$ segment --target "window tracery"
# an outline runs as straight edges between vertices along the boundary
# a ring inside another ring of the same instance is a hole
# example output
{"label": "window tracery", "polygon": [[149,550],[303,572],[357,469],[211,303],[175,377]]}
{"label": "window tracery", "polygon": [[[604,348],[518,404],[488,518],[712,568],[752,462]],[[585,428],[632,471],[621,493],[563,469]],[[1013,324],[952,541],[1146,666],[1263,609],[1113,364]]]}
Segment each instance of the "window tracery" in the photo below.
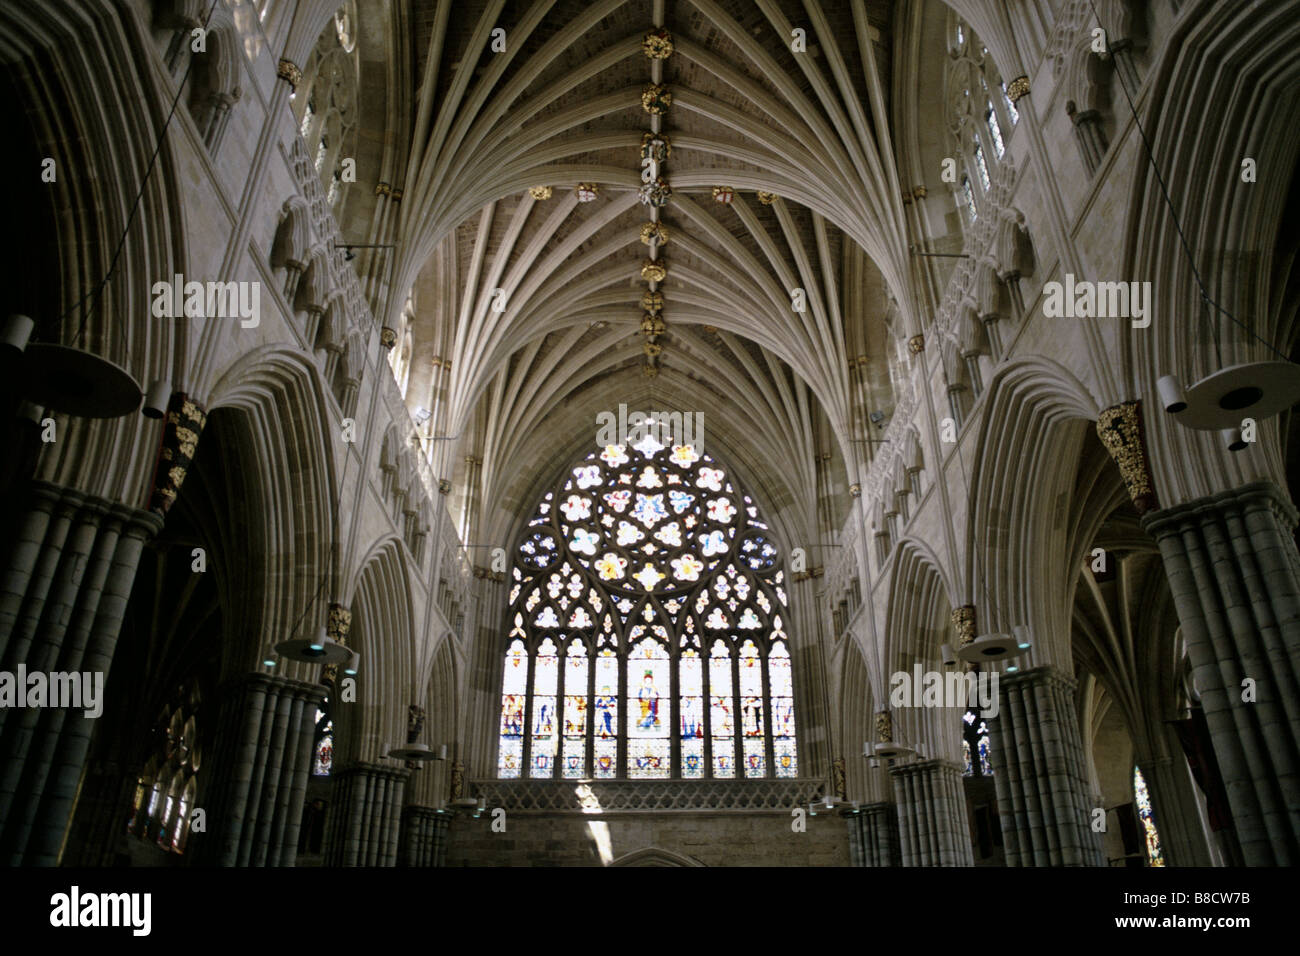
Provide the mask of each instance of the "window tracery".
{"label": "window tracery", "polygon": [[511,625],[503,665],[498,777],[632,779],[796,777],[798,769],[792,666],[783,616],[786,612],[785,574],[769,529],[754,503],[713,459],[689,445],[664,446],[652,434],[633,445],[611,445],[577,463],[539,504],[519,544],[508,601]]}
{"label": "window tracery", "polygon": [[183,854],[189,837],[190,814],[195,805],[198,773],[202,759],[195,714],[200,704],[197,687],[193,687],[162,711],[156,725],[156,748],[139,775],[127,832],[166,851]]}
{"label": "window tracery", "polygon": [[329,27],[324,31],[310,55],[294,100],[294,108],[300,131],[326,192],[326,201],[337,213],[339,200],[345,194],[344,161],[351,158],[356,138],[360,62],[355,33],[357,18],[353,0],[348,0],[336,13]]}
{"label": "window tracery", "polygon": [[971,181],[978,180],[984,194],[990,190],[994,167],[1004,159],[1007,146],[1006,137],[1018,122],[1019,114],[1006,94],[1005,85],[986,49],[967,24],[954,15],[950,15],[950,40],[946,84],[947,122],[951,155],[958,156],[966,169],[958,184],[957,203],[965,208],[968,221],[973,224],[978,217],[978,207]]}

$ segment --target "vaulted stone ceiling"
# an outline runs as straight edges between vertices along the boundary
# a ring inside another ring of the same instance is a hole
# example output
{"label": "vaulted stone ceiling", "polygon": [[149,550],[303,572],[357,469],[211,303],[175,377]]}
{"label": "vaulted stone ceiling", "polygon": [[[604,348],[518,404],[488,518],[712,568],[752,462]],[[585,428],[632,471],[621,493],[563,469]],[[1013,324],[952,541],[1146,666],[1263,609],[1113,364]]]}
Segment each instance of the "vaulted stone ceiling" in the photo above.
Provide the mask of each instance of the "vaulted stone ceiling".
{"label": "vaulted stone ceiling", "polygon": [[[447,417],[433,424],[439,434],[463,436],[456,448],[439,448],[445,475],[467,454],[482,455],[484,498],[520,506],[565,458],[593,444],[595,413],[626,401],[631,408],[703,411],[712,446],[745,466],[777,506],[799,499],[797,524],[834,526],[842,515],[812,513],[819,458],[843,489],[865,456],[865,398],[850,369],[851,358],[869,353],[878,378],[897,338],[914,330],[902,192],[891,158],[888,81],[892,2],[761,0],[486,2],[415,0],[411,8],[413,109],[400,208],[390,309],[413,288],[418,340],[453,369],[445,378]],[[652,125],[640,99],[653,74],[641,41],[658,20],[671,33],[674,51],[661,68],[673,102],[660,121],[673,151],[662,172],[673,192],[660,217],[671,236],[657,254],[665,266],[662,355],[647,363],[641,326],[646,250],[638,235],[650,209],[639,201],[641,137]],[[872,382],[870,408],[888,406],[888,382]],[[596,201],[580,203],[573,189],[579,181],[599,184]],[[718,184],[735,189],[730,205],[713,200]],[[795,28],[806,31],[806,52],[791,52]],[[554,188],[545,201],[529,195],[534,185]],[[504,52],[492,51],[497,28],[504,29]],[[794,289],[803,289],[804,312],[792,307]],[[759,189],[780,197],[768,205],[757,199]]]}

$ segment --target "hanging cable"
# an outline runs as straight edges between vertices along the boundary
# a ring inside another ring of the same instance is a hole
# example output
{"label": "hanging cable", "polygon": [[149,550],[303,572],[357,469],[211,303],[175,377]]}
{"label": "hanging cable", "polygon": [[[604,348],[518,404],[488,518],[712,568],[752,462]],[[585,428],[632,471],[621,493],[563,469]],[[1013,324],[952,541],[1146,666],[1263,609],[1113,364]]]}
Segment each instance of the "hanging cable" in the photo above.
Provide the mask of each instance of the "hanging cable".
{"label": "hanging cable", "polygon": [[[1221,314],[1285,361],[1289,361],[1288,357],[1214,300],[1207,291],[1163,177],[1155,161],[1149,140],[1139,118],[1133,101],[1121,71],[1116,70],[1115,74],[1127,102],[1149,162],[1160,188],[1161,193],[1189,264],[1203,303],[1214,309],[1216,314]],[[1217,363],[1222,366],[1217,317],[1213,327]],[[1098,25],[1109,39],[1109,31],[1105,30],[1094,2],[1089,0],[1090,6]],[[1109,40],[1107,39],[1107,52],[1110,52]]]}

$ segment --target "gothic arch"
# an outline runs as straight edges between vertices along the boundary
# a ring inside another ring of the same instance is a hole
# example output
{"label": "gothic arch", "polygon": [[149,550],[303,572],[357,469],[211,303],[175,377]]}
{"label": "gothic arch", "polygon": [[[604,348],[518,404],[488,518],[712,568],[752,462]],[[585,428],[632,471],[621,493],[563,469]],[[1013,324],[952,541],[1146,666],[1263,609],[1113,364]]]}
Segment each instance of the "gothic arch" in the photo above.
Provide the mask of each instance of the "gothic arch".
{"label": "gothic arch", "polygon": [[[259,527],[263,550],[250,556],[253,567],[283,555],[295,555],[292,573],[271,574],[268,566],[262,579],[267,584],[262,605],[240,609],[249,616],[244,633],[250,636],[237,672],[254,670],[260,662],[258,640],[283,639],[299,628],[323,627],[326,604],[338,593],[341,581],[337,547],[339,536],[337,472],[347,448],[334,433],[318,370],[299,352],[266,347],[244,355],[221,375],[213,389],[210,414],[227,409],[239,423],[240,470],[249,484],[243,519],[249,527]],[[315,674],[315,666],[292,664],[286,668],[290,673]]]}
{"label": "gothic arch", "polygon": [[[1211,297],[1280,352],[1291,356],[1300,332],[1293,310],[1282,308],[1292,266],[1274,247],[1290,212],[1280,196],[1291,189],[1300,156],[1300,143],[1286,132],[1300,124],[1300,56],[1296,55],[1300,25],[1280,7],[1248,8],[1196,0],[1181,16],[1149,83],[1148,112],[1142,119],[1164,182],[1186,184],[1172,198],[1190,246],[1199,253],[1196,265]],[[1132,217],[1125,250],[1126,272],[1161,290],[1149,334],[1126,336],[1124,352],[1131,387],[1142,392],[1149,425],[1149,452],[1161,504],[1167,506],[1263,476],[1286,488],[1277,419],[1260,421],[1259,442],[1241,454],[1226,453],[1217,434],[1184,429],[1162,414],[1153,383],[1164,374],[1177,374],[1186,385],[1221,367],[1243,362],[1279,358],[1254,337],[1219,317],[1221,365],[1214,346],[1213,317],[1202,303],[1191,268],[1150,163],[1138,162],[1130,202]],[[1242,182],[1244,158],[1255,160],[1259,184]]]}
{"label": "gothic arch", "polygon": [[926,544],[908,536],[897,545],[886,613],[888,629],[881,655],[880,710],[889,707],[893,718],[894,739],[915,747],[923,745],[926,758],[940,758],[960,762],[959,714],[948,708],[927,708],[914,701],[912,708],[896,708],[890,705],[892,674],[905,673],[910,684],[914,666],[919,665],[922,671],[943,672],[941,645],[954,643],[951,634],[952,591],[936,555]]}
{"label": "gothic arch", "polygon": [[390,535],[375,543],[362,560],[350,601],[344,598],[352,613],[352,628],[348,643],[362,655],[354,704],[336,704],[333,710],[336,722],[335,748],[340,764],[356,760],[372,762],[385,758],[389,749],[406,743],[407,706],[422,699],[417,680],[417,643],[410,599],[411,576],[400,539]]}
{"label": "gothic arch", "polygon": [[703,867],[704,864],[695,859],[666,849],[655,847],[649,847],[630,852],[612,861],[608,866],[617,867]]}
{"label": "gothic arch", "polygon": [[[134,66],[148,61],[145,37],[119,22],[116,9],[58,0],[47,4],[6,4],[0,12],[0,34],[6,38],[2,115],[15,140],[6,150],[11,182],[27,184],[15,192],[11,216],[25,227],[11,229],[0,272],[11,297],[5,311],[28,314],[37,324],[31,340],[75,344],[124,367],[143,387],[157,377],[169,377],[185,351],[188,323],[184,320],[126,322],[123,317],[150,315],[153,283],[187,260],[185,216],[171,143],[165,140],[132,219],[133,208],[163,120],[148,107],[158,94],[152,72]],[[60,415],[58,442],[41,445],[37,477],[133,505],[146,494],[158,438],[157,426],[137,416],[98,420]],[[54,182],[42,182],[46,158],[53,160]]]}
{"label": "gothic arch", "polygon": [[[1069,583],[1056,572],[1047,575],[1036,556],[1060,554],[1066,543],[1054,502],[1071,491],[1083,432],[1098,415],[1096,402],[1085,386],[1060,364],[1044,359],[1028,359],[1003,366],[991,381],[980,422],[976,454],[968,466],[971,479],[969,517],[964,533],[965,555],[962,601],[975,604],[977,633],[1010,632],[1014,625],[1028,624],[1033,634],[1035,663],[1055,663],[1062,667],[1069,654],[1061,636],[1068,633],[1068,604],[1062,600],[1038,600],[1044,594],[1064,595]],[[1047,620],[1025,620],[1029,607],[1050,608]],[[1049,447],[1058,450],[1052,455],[1039,455],[1025,450]]]}

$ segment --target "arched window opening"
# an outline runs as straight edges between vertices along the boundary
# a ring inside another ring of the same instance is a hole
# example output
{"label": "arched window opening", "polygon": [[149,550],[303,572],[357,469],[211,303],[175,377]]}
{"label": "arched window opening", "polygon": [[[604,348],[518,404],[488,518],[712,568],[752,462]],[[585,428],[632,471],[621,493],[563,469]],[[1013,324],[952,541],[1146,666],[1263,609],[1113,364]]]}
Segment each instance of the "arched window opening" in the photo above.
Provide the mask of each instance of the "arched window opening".
{"label": "arched window opening", "polygon": [[[964,159],[971,178],[978,179],[983,192],[988,193],[1007,151],[1006,134],[1018,123],[1019,115],[1006,93],[1006,86],[996,69],[987,49],[964,21],[951,14],[951,37],[945,80],[945,98],[950,148]],[[972,187],[967,177],[957,187],[956,203],[966,206],[968,223],[974,223],[978,217]]]}
{"label": "arched window opening", "polygon": [[195,714],[199,706],[199,694],[195,686],[176,697],[161,713],[156,724],[154,751],[138,776],[131,814],[127,822],[127,833],[168,852],[183,853],[188,839],[192,813],[197,795],[197,774],[203,761]]}
{"label": "arched window opening", "polygon": [[791,652],[782,619],[787,602],[778,552],[754,502],[715,461],[688,444],[668,447],[649,436],[634,445],[611,445],[579,462],[539,504],[519,544],[509,599],[511,628],[503,662],[498,777],[627,779],[795,777],[798,767]]}
{"label": "arched window opening", "polygon": [[311,53],[303,70],[303,78],[294,99],[299,130],[325,189],[327,202],[337,213],[347,185],[343,175],[345,161],[352,160],[356,137],[360,62],[355,33],[357,21],[354,0],[348,0],[336,13],[331,25],[322,33]]}

